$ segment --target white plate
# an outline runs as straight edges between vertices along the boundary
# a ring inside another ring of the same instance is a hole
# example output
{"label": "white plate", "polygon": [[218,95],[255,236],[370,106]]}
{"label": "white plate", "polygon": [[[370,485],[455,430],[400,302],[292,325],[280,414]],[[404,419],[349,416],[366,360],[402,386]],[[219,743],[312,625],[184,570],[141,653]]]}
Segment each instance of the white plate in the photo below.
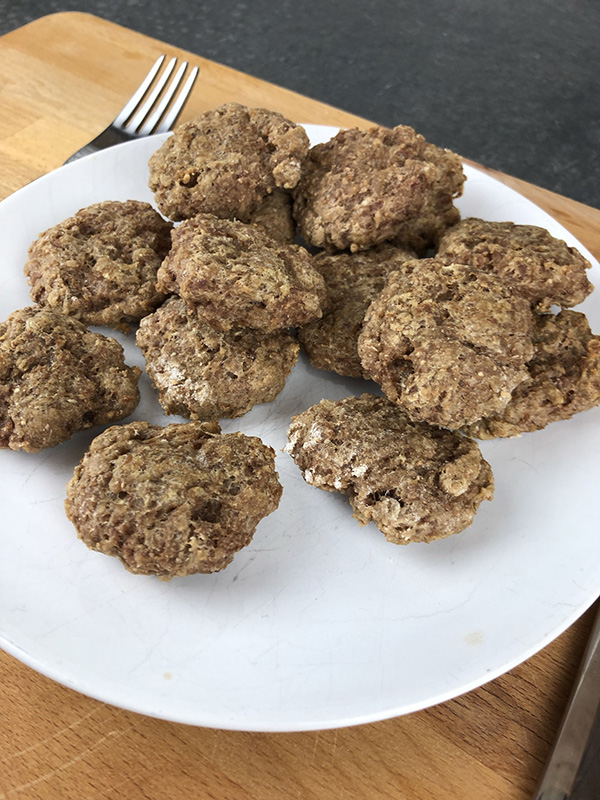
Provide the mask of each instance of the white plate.
{"label": "white plate", "polygon": [[[289,418],[324,397],[337,399],[373,386],[315,371],[301,359],[278,400],[222,427],[260,436],[276,449],[284,494],[280,508],[260,524],[252,543],[220,574],[175,579],[169,583],[127,573],[117,560],[89,551],[78,539],[63,510],[65,484],[96,431],[77,434],[71,441],[37,455],[4,451],[0,453],[0,646],[31,667],[76,690],[124,708],[184,723],[242,730],[287,731],[345,726],[403,714],[444,701],[481,685],[531,656],[563,631],[590,606],[600,592],[600,537],[598,533],[600,414],[599,408],[521,438],[482,444],[496,478],[496,499],[482,505],[473,526],[459,535],[428,545],[394,546],[372,525],[360,528],[344,498],[306,485],[288,454],[281,453]],[[147,185],[147,159],[162,140],[146,139],[107,150],[56,171],[27,186],[0,204],[0,319],[30,302],[22,268],[28,246],[38,233],[91,203],[109,199],[153,200]],[[563,227],[526,199],[483,173],[467,167],[468,179],[460,207],[463,214],[540,225],[584,250]],[[167,423],[148,381],[142,378],[143,399],[133,418]],[[593,294],[583,306],[596,330],[600,329],[599,300]],[[144,365],[132,339],[119,335],[130,364]],[[329,139],[334,130],[307,125],[312,141]],[[590,278],[598,284],[600,266],[594,263]]]}

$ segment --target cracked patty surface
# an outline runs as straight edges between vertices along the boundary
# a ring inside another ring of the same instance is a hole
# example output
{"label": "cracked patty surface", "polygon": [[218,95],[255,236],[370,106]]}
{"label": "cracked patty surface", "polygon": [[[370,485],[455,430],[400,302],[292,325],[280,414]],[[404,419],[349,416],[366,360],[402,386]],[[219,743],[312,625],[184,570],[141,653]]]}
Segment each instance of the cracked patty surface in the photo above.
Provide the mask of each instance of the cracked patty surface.
{"label": "cracked patty surface", "polygon": [[111,428],[94,439],[68,485],[65,509],[80,538],[91,549],[119,558],[127,569],[133,573],[158,576],[163,579],[222,570],[230,563],[237,552],[251,541],[258,523],[277,508],[282,491],[275,468],[273,450],[256,437],[249,437],[239,433],[221,434],[217,423],[192,422],[159,427],[141,421]]}
{"label": "cracked patty surface", "polygon": [[516,224],[512,222],[490,222],[475,218],[467,218],[446,232],[439,243],[438,257],[449,262],[466,264],[487,272],[495,273],[509,283],[539,311],[548,311],[552,305],[571,307],[583,301],[593,288],[585,272],[592,265],[576,250],[538,226]]}
{"label": "cracked patty surface", "polygon": [[327,298],[323,278],[314,268],[310,254],[303,247],[276,242],[259,226],[238,221],[219,219],[210,215],[200,214],[184,222],[173,231],[172,249],[159,270],[157,283],[162,291],[176,293],[195,311],[203,322],[222,329],[247,327],[270,331],[303,324],[322,315],[321,306]]}
{"label": "cracked patty surface", "polygon": [[292,201],[290,193],[281,189],[276,189],[266,197],[251,217],[250,222],[263,228],[270,237],[281,243],[293,244],[295,239],[295,224],[292,214]]}
{"label": "cracked patty surface", "polygon": [[398,126],[392,129],[377,127],[366,130],[353,129],[342,131],[326,143],[314,146],[310,151],[300,182],[294,191],[294,215],[301,233],[313,245],[336,250],[363,250],[387,240],[421,251],[432,245],[446,227],[457,222],[460,216],[452,201],[462,193],[464,178],[461,162],[457,155],[427,142],[409,126]]}
{"label": "cracked patty surface", "polygon": [[119,420],[131,414],[139,402],[138,382],[140,369],[125,365],[123,348],[116,340],[90,331],[78,320],[52,309],[30,307],[14,312],[0,327],[0,447],[37,452],[65,441],[76,431]]}
{"label": "cracked patty surface", "polygon": [[35,302],[76,317],[90,325],[104,325],[126,331],[130,325],[155,309],[165,298],[156,288],[156,272],[171,246],[170,234],[172,225],[147,203],[129,200],[125,202],[107,201],[84,208],[68,219],[42,233],[31,245],[25,267],[25,274],[31,286],[30,296]]}
{"label": "cracked patty surface", "polygon": [[327,491],[335,491],[347,495],[356,517],[361,523],[374,522],[391,542],[402,544],[435,540],[457,533],[470,525],[481,501],[492,499],[494,486],[491,468],[483,458],[476,442],[458,433],[411,421],[400,409],[385,398],[365,394],[336,401],[324,400],[292,419],[286,448],[310,484]]}
{"label": "cracked patty surface", "polygon": [[557,314],[535,314],[533,334],[534,352],[533,358],[527,363],[528,377],[515,389],[509,402],[501,414],[487,417],[466,428],[466,433],[481,439],[518,436],[522,433],[543,429],[552,422],[570,418],[577,413],[588,410],[600,404],[600,336],[592,334],[586,316],[579,312],[564,310]]}
{"label": "cracked patty surface", "polygon": [[159,208],[168,218],[178,221],[192,217],[198,213],[209,213],[221,218],[230,218],[250,222],[264,199],[277,188],[288,190],[296,186],[309,148],[309,142],[305,130],[276,112],[260,108],[252,109],[237,103],[229,103],[204,113],[180,126],[152,156],[149,162],[150,175],[149,184]]}
{"label": "cracked patty surface", "polygon": [[137,343],[144,353],[147,371],[159,395],[160,404],[168,414],[176,414],[193,419],[207,420],[242,416],[256,404],[272,402],[283,388],[297,357],[299,346],[293,337],[285,330],[266,333],[250,329],[238,329],[224,331],[202,324],[195,314],[189,312],[181,299],[174,297],[141,322],[137,335]]}
{"label": "cracked patty surface", "polygon": [[528,376],[524,365],[533,356],[532,315],[528,302],[497,277],[462,265],[440,263],[433,258],[410,261],[389,276],[385,287],[368,309],[359,339],[359,354],[364,368],[381,386],[387,397],[404,409],[411,418],[450,428],[459,428],[505,408],[516,386]]}

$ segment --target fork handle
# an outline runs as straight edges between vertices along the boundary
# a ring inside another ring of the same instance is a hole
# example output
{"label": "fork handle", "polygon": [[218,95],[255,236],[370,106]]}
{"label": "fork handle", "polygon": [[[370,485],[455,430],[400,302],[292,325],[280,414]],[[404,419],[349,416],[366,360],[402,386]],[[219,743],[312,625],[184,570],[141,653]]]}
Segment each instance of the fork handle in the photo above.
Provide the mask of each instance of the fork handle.
{"label": "fork handle", "polygon": [[599,609],[582,663],[553,749],[535,796],[535,800],[575,800],[573,792],[579,768],[590,747],[600,739],[600,717],[599,713],[600,699],[600,611]]}
{"label": "fork handle", "polygon": [[130,136],[109,126],[96,137],[67,159],[64,163],[66,164],[71,163],[83,157],[115,145],[116,145],[137,137]]}

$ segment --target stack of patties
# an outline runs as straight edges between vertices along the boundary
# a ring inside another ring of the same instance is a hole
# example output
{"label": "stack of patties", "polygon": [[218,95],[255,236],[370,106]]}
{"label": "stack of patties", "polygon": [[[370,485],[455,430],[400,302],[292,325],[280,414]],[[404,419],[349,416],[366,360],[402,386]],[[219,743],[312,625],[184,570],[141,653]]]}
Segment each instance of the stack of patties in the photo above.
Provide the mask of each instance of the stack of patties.
{"label": "stack of patties", "polygon": [[[304,129],[275,112],[231,103],[200,115],[179,128],[150,159],[150,186],[164,218],[147,203],[110,201],[91,206],[40,235],[31,248],[25,269],[37,307],[15,312],[0,329],[0,369],[5,377],[0,399],[0,446],[35,451],[61,442],[77,430],[125,418],[137,406],[139,370],[124,364],[122,347],[113,339],[87,330],[86,325],[105,325],[125,331],[139,322],[136,338],[164,411],[193,421],[161,428],[141,421],[110,428],[94,440],[68,488],[67,513],[89,547],[119,557],[131,571],[168,577],[220,570],[249,542],[259,521],[277,508],[281,494],[272,448],[244,434],[223,435],[215,419],[245,415],[254,405],[273,401],[282,389],[303,345],[313,367],[376,382],[383,392],[320,402],[292,419],[287,449],[310,485],[347,495],[359,522],[374,521],[392,543],[430,542],[469,527],[482,501],[493,499],[494,477],[476,441],[537,430],[600,403],[600,342],[582,313],[570,310],[592,292],[582,255],[539,227],[461,218],[453,201],[463,192],[464,174],[459,156],[430,143],[408,126],[346,130],[311,149]],[[294,244],[297,232],[306,246]]]}
{"label": "stack of patties", "polygon": [[452,200],[462,192],[464,177],[459,157],[430,143],[405,125],[393,129],[345,130],[327,143],[313,147],[295,193],[294,211],[300,230],[310,243],[326,248],[314,260],[329,289],[329,305],[322,318],[300,329],[299,338],[313,366],[349,376],[371,378],[379,383],[385,395],[412,419],[452,429],[462,429],[483,438],[519,435],[600,403],[599,387],[598,337],[592,334],[584,314],[567,310],[583,301],[593,288],[585,274],[590,264],[580,253],[538,226],[470,219],[461,220]]}
{"label": "stack of patties", "polygon": [[165,299],[156,287],[157,271],[169,248],[172,225],[147,203],[135,201],[106,201],[85,208],[39,235],[30,247],[24,270],[35,306],[13,312],[0,327],[0,447],[36,451],[59,444],[69,438],[77,431],[120,420],[130,415],[139,403],[138,381],[141,370],[125,365],[123,348],[114,337],[88,330],[87,325],[105,326],[125,331]]}
{"label": "stack of patties", "polygon": [[600,337],[592,333],[587,319],[583,312],[569,310],[583,301],[594,290],[585,272],[591,265],[578,251],[552,236],[545,229],[531,225],[518,225],[511,222],[490,222],[470,217],[449,230],[441,239],[437,259],[444,262],[457,262],[470,265],[481,273],[497,275],[531,306],[533,354],[526,364],[526,377],[515,388],[504,408],[487,412],[464,428],[468,434],[484,439],[513,436],[542,429],[551,422],[569,419],[575,414],[592,408],[600,403]]}
{"label": "stack of patties", "polygon": [[[461,222],[452,200],[462,192],[462,178],[459,157],[428,144],[410,129],[342,132],[329,143],[314,147],[295,195],[295,211],[301,232],[310,242],[326,249],[314,259],[328,286],[330,302],[322,318],[300,329],[299,338],[314,367],[377,381],[385,396],[385,412],[376,417],[382,399],[341,400],[324,408],[314,406],[292,421],[289,450],[310,484],[349,495],[358,519],[374,519],[390,540],[400,542],[427,540],[458,531],[469,522],[431,528],[431,515],[423,509],[423,493],[402,486],[437,486],[439,508],[452,458],[442,468],[425,442],[442,428],[464,442],[466,437],[490,438],[537,430],[600,403],[600,338],[591,333],[584,314],[566,309],[581,302],[592,289],[585,272],[590,265],[578,252],[539,227],[468,219]],[[480,468],[464,471],[464,482],[451,490],[478,499],[468,504],[472,517],[480,500],[492,498],[491,472],[482,482]],[[399,429],[426,436],[414,450],[399,447],[396,465],[387,447],[385,468],[372,453],[373,441],[398,440]]]}
{"label": "stack of patties", "polygon": [[303,248],[290,242],[294,237],[290,191],[297,184],[308,152],[308,139],[303,129],[274,112],[229,104],[202,115],[183,126],[150,158],[150,183],[161,211],[175,220],[185,220],[173,230],[171,249],[158,272],[158,288],[172,297],[141,323],[136,340],[145,354],[147,370],[166,412],[200,420],[242,416],[256,404],[271,402],[279,394],[297,358],[298,344],[290,330],[320,318],[326,297],[323,278],[313,267],[311,255]]}
{"label": "stack of patties", "polygon": [[465,219],[442,236],[436,257],[407,262],[390,275],[383,290],[369,307],[357,345],[363,367],[380,384],[386,396],[413,418],[486,438],[515,435],[545,427],[550,421],[564,419],[600,403],[600,366],[598,337],[591,334],[584,314],[564,309],[582,301],[593,289],[585,273],[590,264],[578,252],[539,227]]}
{"label": "stack of patties", "polygon": [[[347,376],[378,379],[376,365],[361,358],[358,345],[362,336],[365,313],[399,272],[410,274],[419,257],[436,245],[444,231],[460,218],[453,201],[462,191],[464,176],[459,156],[428,143],[411,128],[402,125],[392,130],[383,128],[343,131],[326,144],[314,146],[295,194],[294,212],[302,235],[313,245],[325,248],[314,260],[328,287],[329,304],[321,319],[300,328],[298,336],[313,366]],[[293,419],[287,448],[310,485],[347,495],[359,522],[374,521],[392,543],[429,542],[456,533],[470,525],[481,501],[493,498],[493,473],[473,440],[411,417],[389,399],[365,394],[336,401],[324,400]],[[524,303],[524,336],[529,344],[529,315]],[[515,373],[523,363],[515,353]]]}
{"label": "stack of patties", "polygon": [[294,191],[294,214],[300,233],[310,245],[325,249],[313,259],[328,288],[329,304],[321,319],[300,329],[299,339],[315,367],[354,377],[369,377],[358,356],[357,343],[366,310],[382,289],[389,274],[408,260],[423,254],[436,245],[444,231],[461,217],[453,202],[462,192],[465,177],[459,157],[450,151],[433,145],[407,125],[391,129],[377,126],[367,130],[343,130],[326,143],[315,145],[310,151],[298,185]]}

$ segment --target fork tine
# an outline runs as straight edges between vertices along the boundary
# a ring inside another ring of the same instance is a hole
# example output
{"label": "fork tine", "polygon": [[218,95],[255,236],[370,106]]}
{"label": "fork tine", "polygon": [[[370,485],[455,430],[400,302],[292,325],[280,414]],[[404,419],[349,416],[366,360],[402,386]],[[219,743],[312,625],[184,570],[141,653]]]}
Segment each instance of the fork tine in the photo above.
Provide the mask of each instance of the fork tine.
{"label": "fork tine", "polygon": [[172,99],[183,77],[188,66],[188,62],[184,61],[179,68],[176,74],[167,88],[155,110],[142,127],[138,131],[138,135],[150,135],[158,124],[167,107]]}
{"label": "fork tine", "polygon": [[199,68],[194,66],[183,87],[160,126],[156,129],[156,133],[165,133],[170,131],[176,122],[190,94],[196,79],[199,73]]}
{"label": "fork tine", "polygon": [[125,123],[134,112],[142,100],[147,90],[151,84],[159,70],[166,56],[163,54],[157,60],[133,95],[119,113],[113,122],[114,125],[121,126]]}
{"label": "fork tine", "polygon": [[156,101],[163,89],[175,66],[177,61],[176,56],[170,61],[146,100],[129,124],[126,128],[132,133],[137,132],[138,128],[142,125],[146,117],[153,107]]}

